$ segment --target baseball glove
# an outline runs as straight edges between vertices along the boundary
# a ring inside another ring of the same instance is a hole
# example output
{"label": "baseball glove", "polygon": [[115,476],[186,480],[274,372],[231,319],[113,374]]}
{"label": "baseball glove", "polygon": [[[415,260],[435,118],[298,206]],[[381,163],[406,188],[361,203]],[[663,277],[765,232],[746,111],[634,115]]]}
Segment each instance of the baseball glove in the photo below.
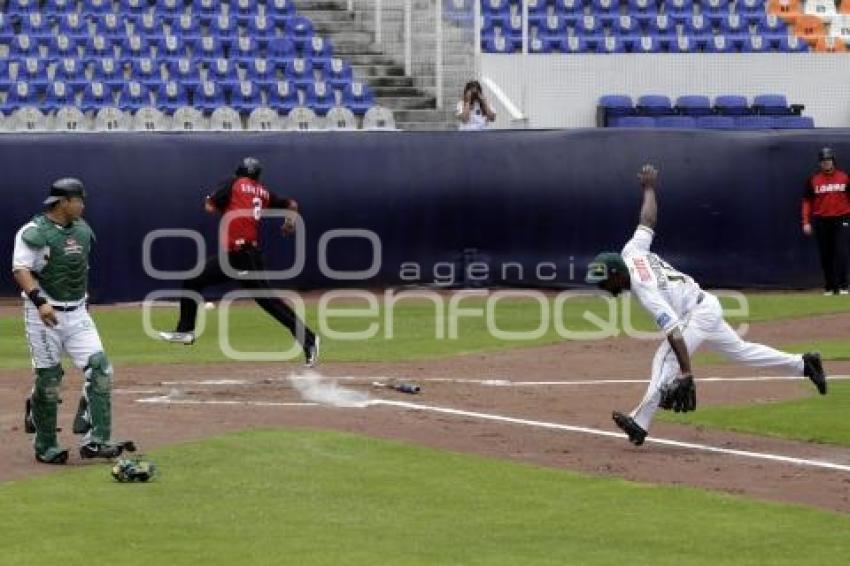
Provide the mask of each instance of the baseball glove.
{"label": "baseball glove", "polygon": [[696,390],[694,381],[692,375],[680,377],[667,384],[660,389],[661,397],[659,403],[659,407],[666,410],[673,410],[676,412],[686,412],[696,410]]}
{"label": "baseball glove", "polygon": [[156,467],[152,462],[137,458],[123,458],[115,461],[111,472],[114,479],[120,482],[146,482],[153,478],[156,473]]}

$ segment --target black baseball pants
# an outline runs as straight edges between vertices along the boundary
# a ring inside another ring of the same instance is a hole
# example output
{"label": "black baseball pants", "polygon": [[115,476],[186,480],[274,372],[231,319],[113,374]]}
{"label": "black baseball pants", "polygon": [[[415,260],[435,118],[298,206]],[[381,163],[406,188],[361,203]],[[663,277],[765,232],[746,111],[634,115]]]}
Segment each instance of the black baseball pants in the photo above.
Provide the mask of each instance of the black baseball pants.
{"label": "black baseball pants", "polygon": [[823,270],[825,285],[825,290],[835,292],[848,289],[848,252],[850,248],[850,217],[814,217],[813,222],[813,228],[817,243]]}

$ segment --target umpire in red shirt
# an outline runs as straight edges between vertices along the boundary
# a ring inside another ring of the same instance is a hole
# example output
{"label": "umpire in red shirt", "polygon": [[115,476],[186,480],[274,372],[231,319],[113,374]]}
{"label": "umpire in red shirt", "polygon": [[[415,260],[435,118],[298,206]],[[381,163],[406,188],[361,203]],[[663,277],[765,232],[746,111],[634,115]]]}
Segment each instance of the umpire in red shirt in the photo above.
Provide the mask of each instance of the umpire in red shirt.
{"label": "umpire in red shirt", "polygon": [[807,179],[802,202],[802,211],[803,233],[808,236],[814,234],[817,242],[825,280],[825,294],[848,295],[848,250],[850,246],[850,191],[848,174],[837,168],[835,154],[831,148],[825,147],[819,151],[819,170]]}

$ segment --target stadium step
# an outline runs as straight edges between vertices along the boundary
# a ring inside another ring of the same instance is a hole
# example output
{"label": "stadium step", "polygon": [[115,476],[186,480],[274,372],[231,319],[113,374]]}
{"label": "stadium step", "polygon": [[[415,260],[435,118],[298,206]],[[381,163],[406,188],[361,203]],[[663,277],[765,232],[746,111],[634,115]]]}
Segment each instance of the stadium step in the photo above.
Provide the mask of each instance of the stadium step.
{"label": "stadium step", "polygon": [[372,92],[379,98],[394,97],[414,97],[422,95],[422,91],[416,87],[410,86],[378,86],[373,83],[370,83]]}
{"label": "stadium step", "polygon": [[404,77],[404,68],[397,65],[380,65],[362,64],[360,65],[352,64],[352,69],[354,73],[358,78],[373,77]]}
{"label": "stadium step", "polygon": [[425,95],[420,96],[390,97],[376,97],[376,103],[394,111],[398,110],[419,109],[434,109],[436,104],[436,97]]}

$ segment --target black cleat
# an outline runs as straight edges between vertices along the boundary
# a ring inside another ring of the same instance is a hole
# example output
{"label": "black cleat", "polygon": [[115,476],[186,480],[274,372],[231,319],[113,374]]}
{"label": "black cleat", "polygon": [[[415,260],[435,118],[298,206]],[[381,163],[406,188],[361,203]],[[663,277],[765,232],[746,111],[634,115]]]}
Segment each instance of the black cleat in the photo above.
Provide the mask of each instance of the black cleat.
{"label": "black cleat", "polygon": [[630,442],[637,446],[642,445],[648,433],[636,423],[632,417],[616,411],[611,415],[615,423],[621,430],[627,434]]}
{"label": "black cleat", "polygon": [[129,452],[136,452],[136,445],[131,441],[123,441],[121,442],[108,442],[104,443],[98,442],[91,442],[80,446],[80,454],[81,458],[86,459],[100,458],[109,459],[116,458],[122,455],[125,450]]}
{"label": "black cleat", "polygon": [[311,368],[315,366],[318,361],[319,355],[320,341],[320,337],[316,336],[313,341],[313,342],[305,346],[304,345],[305,362],[305,366]]}
{"label": "black cleat", "polygon": [[49,448],[42,454],[35,453],[36,460],[42,463],[60,465],[64,464],[68,461],[69,453],[67,449],[53,448]]}
{"label": "black cleat", "polygon": [[821,395],[827,394],[827,378],[822,366],[821,357],[818,352],[808,352],[803,354],[804,370],[803,374],[812,381]]}

